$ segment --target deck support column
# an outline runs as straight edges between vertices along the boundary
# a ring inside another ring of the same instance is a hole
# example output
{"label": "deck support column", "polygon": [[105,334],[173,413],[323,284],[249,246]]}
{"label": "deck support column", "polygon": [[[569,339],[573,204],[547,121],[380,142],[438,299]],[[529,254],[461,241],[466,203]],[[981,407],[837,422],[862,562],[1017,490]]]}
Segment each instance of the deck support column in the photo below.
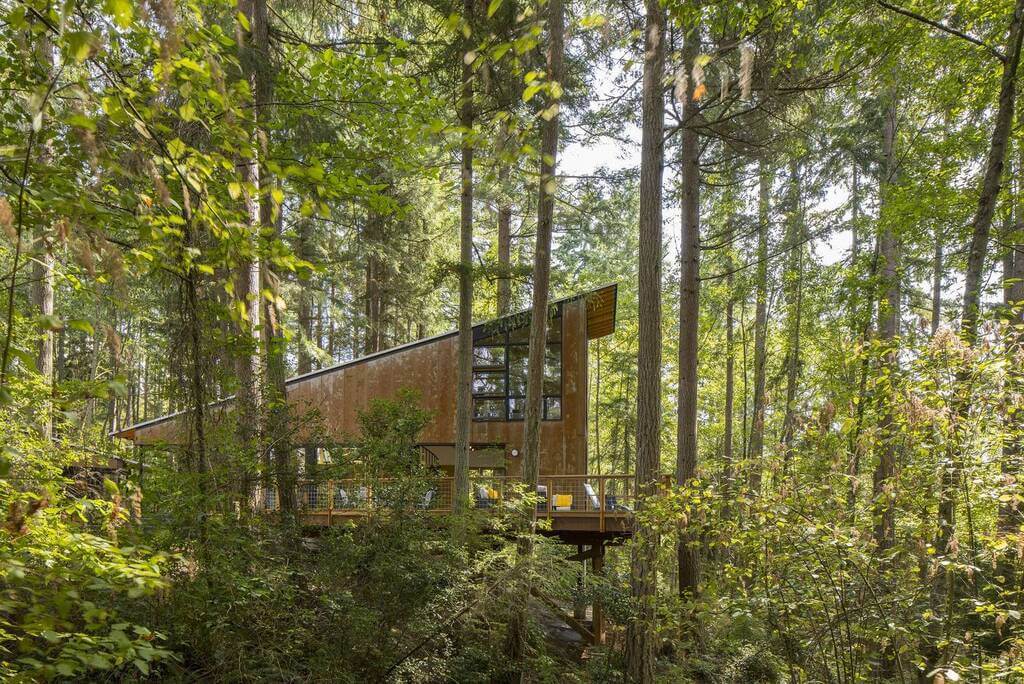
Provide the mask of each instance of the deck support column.
{"label": "deck support column", "polygon": [[573,603],[573,615],[575,619],[582,621],[586,619],[586,602],[584,597],[586,585],[586,559],[584,553],[585,546],[582,543],[578,545],[578,555],[581,557],[579,570],[577,574],[577,591]]}
{"label": "deck support column", "polygon": [[[594,636],[594,643],[599,644],[604,643],[605,637],[603,607],[601,604],[599,596],[595,594],[592,605],[592,632]],[[592,559],[592,569],[595,577],[602,577],[604,572],[604,556],[605,552],[604,541],[600,540],[597,544],[592,547],[593,552]]]}

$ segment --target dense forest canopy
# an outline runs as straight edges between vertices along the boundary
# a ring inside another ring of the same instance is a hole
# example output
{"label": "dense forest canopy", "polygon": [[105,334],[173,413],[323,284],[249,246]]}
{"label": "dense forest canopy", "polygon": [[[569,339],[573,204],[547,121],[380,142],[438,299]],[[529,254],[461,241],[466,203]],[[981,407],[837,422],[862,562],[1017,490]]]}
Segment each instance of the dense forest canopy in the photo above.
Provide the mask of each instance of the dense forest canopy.
{"label": "dense forest canopy", "polygon": [[[707,681],[711,682],[1016,681],[1024,678],[1024,135],[1019,115],[1024,0],[647,0],[629,3],[588,0],[364,0],[0,0],[0,505],[0,677],[17,681]],[[290,379],[450,331],[450,401],[423,395],[429,369],[404,375],[408,388],[348,408],[357,418],[343,435],[320,409],[297,411]],[[578,395],[584,415],[575,494],[558,493],[546,461],[554,423],[568,422]],[[615,282],[614,334],[573,337],[567,301]],[[585,511],[627,526],[596,544],[552,530],[554,513]],[[515,474],[477,444],[483,419],[516,424]],[[134,446],[126,429],[176,413],[174,444]],[[442,413],[452,444],[425,451],[420,436]],[[518,312],[514,325],[489,343],[472,326]],[[327,527],[309,524],[316,505],[328,508]],[[331,525],[336,507],[362,511]]]}

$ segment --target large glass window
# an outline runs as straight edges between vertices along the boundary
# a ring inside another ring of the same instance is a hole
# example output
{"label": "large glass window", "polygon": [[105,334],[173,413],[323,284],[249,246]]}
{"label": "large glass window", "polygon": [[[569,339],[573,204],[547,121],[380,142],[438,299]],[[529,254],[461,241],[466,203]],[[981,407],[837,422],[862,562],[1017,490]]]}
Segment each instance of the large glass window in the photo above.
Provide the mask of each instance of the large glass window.
{"label": "large glass window", "polygon": [[[515,325],[515,320],[503,330],[486,330],[475,339],[473,381],[473,418],[478,421],[515,421],[524,419],[527,379],[529,325]],[[543,394],[543,419],[548,420],[560,420],[562,387],[561,364],[561,315],[549,319],[544,369]],[[502,319],[501,323],[511,319]]]}

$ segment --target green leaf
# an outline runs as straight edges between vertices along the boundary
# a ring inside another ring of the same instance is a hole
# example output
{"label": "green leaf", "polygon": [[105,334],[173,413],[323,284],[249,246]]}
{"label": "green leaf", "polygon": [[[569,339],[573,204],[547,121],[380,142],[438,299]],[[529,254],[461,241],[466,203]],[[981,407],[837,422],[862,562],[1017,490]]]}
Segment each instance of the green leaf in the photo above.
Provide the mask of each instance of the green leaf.
{"label": "green leaf", "polygon": [[108,495],[113,496],[118,494],[119,490],[117,484],[113,481],[108,478],[104,478],[103,484],[104,488]]}
{"label": "green leaf", "polygon": [[133,663],[139,670],[143,675],[149,675],[149,665],[144,660],[138,659],[134,659]]}
{"label": "green leaf", "polygon": [[236,200],[240,197],[241,193],[241,187],[240,183],[236,182],[230,182],[227,187],[229,195],[232,200]]}
{"label": "green leaf", "polygon": [[492,17],[497,11],[501,7],[503,0],[491,0],[488,6],[487,13],[488,18]]}
{"label": "green leaf", "polygon": [[89,32],[79,31],[71,31],[64,34],[67,39],[68,50],[70,55],[76,62],[80,63],[86,60],[90,54],[93,42],[93,34]]}
{"label": "green leaf", "polygon": [[89,335],[94,335],[95,331],[91,322],[85,319],[69,319],[67,322],[67,326],[72,329],[81,331]]}
{"label": "green leaf", "polygon": [[129,0],[105,0],[105,9],[114,19],[116,24],[123,28],[127,28],[132,22],[134,14],[133,3]]}

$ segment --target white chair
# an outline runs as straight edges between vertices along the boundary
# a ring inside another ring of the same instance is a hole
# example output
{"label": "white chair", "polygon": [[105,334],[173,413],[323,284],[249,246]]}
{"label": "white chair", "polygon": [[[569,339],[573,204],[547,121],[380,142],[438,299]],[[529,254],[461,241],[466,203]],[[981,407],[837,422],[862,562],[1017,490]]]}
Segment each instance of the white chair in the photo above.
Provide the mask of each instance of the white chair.
{"label": "white chair", "polygon": [[594,511],[598,511],[601,508],[599,499],[592,485],[586,482],[584,485],[585,492]]}

